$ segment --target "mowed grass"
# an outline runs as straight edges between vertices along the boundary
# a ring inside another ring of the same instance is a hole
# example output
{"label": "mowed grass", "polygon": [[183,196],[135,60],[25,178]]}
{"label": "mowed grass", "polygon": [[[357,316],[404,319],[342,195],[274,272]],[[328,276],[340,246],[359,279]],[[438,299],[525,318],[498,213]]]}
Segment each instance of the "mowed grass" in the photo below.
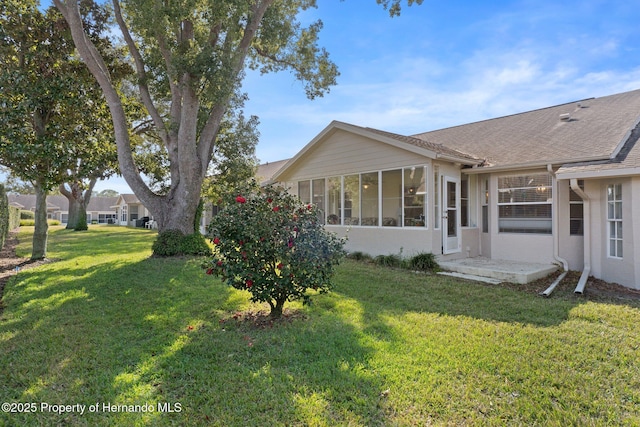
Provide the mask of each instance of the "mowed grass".
{"label": "mowed grass", "polygon": [[[346,261],[339,267],[334,293],[316,296],[311,307],[289,304],[291,316],[279,324],[257,327],[237,314],[267,308],[248,304],[248,294],[228,287],[201,271],[201,258],[162,259],[150,258],[154,231],[93,226],[87,233],[52,228],[48,254],[59,261],[19,272],[6,286],[0,323],[0,402],[36,403],[36,413],[0,413],[0,425],[144,426],[240,426],[289,425],[311,426],[518,425],[640,425],[640,308],[635,302],[592,302],[561,290],[548,299],[514,290]],[[86,405],[85,414],[43,412],[41,404]],[[29,231],[20,234],[22,255],[29,254]]]}

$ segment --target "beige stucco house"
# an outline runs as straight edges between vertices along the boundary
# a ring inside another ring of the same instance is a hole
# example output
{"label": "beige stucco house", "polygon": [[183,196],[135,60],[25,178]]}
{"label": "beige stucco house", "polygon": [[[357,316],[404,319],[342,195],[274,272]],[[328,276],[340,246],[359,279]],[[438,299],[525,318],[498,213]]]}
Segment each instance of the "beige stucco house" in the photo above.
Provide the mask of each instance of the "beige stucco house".
{"label": "beige stucco house", "polygon": [[136,226],[138,221],[144,219],[147,221],[153,219],[147,209],[138,198],[135,194],[120,194],[117,198],[112,207],[116,213],[116,223],[125,226]]}
{"label": "beige stucco house", "polygon": [[[115,223],[116,213],[112,206],[117,198],[115,197],[92,197],[87,207],[87,223],[106,224]],[[46,200],[47,202],[47,218],[57,220],[66,225],[68,218],[68,209],[69,203],[67,197],[60,195],[49,195]],[[24,210],[35,211],[36,195],[24,195],[8,194],[9,204]]]}
{"label": "beige stucco house", "polygon": [[348,250],[376,254],[433,252],[443,260],[481,256],[493,259],[555,264],[590,275],[640,290],[640,230],[640,90],[603,97],[588,99],[494,119],[408,136],[337,122],[331,123],[273,175],[272,181],[285,184],[304,201],[315,203],[322,208],[327,228],[341,235],[348,235]]}

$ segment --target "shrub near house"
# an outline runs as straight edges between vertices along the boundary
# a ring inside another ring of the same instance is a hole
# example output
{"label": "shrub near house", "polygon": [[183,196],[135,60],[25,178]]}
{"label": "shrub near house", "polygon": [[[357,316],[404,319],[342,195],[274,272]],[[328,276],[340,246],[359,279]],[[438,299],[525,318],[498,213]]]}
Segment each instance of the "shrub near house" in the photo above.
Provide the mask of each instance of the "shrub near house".
{"label": "shrub near house", "polygon": [[259,191],[253,186],[246,186],[228,197],[221,212],[212,220],[209,230],[213,242],[216,246],[216,255],[206,267],[207,273],[216,275],[233,288],[250,291],[253,302],[267,302],[271,308],[271,316],[275,318],[281,316],[284,302],[301,299],[305,304],[310,302],[309,288],[322,293],[331,290],[334,267],[344,255],[344,241],[325,230],[319,220],[319,211],[312,204],[302,204],[298,198],[289,194],[281,187],[269,187]]}

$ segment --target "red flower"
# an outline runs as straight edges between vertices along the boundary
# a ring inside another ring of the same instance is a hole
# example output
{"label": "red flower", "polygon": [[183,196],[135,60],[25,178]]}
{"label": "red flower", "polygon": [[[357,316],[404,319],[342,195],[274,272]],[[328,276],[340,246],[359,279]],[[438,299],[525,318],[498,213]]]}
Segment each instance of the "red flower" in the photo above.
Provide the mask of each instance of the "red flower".
{"label": "red flower", "polygon": [[217,264],[220,268],[223,264],[224,263],[220,260],[219,261],[218,259]]}
{"label": "red flower", "polygon": [[241,246],[245,243],[243,242],[245,241],[241,240],[237,243]]}
{"label": "red flower", "polygon": [[274,208],[273,206],[273,211],[276,212],[277,212],[281,209],[280,208],[279,206],[275,206]]}
{"label": "red flower", "polygon": [[272,203],[273,199],[272,198],[268,198],[267,201],[268,203]]}
{"label": "red flower", "polygon": [[207,274],[213,274],[213,268],[208,268],[207,270]]}
{"label": "red flower", "polygon": [[312,205],[310,204],[307,205],[307,210],[311,210],[312,209]]}
{"label": "red flower", "polygon": [[240,195],[239,194],[236,198],[236,202],[241,203],[241,204],[246,202],[246,199]]}
{"label": "red flower", "polygon": [[293,246],[294,245],[292,240],[289,240],[288,245],[289,248],[292,248]]}
{"label": "red flower", "polygon": [[220,239],[219,237],[215,237],[213,240],[213,243],[217,245],[220,243]]}
{"label": "red flower", "polygon": [[250,279],[249,278],[246,282],[246,284],[247,288],[251,288],[253,285],[253,281]]}
{"label": "red flower", "polygon": [[281,270],[283,269],[283,265],[284,264],[280,263],[276,266],[277,268],[277,269]]}

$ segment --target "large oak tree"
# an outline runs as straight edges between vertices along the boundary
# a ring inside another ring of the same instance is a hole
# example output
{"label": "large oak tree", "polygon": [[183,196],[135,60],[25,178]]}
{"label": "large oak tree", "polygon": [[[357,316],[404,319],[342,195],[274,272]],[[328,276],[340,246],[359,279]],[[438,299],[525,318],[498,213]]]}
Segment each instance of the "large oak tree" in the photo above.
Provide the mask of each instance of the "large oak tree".
{"label": "large oak tree", "polygon": [[[318,21],[305,28],[297,20],[298,13],[316,5],[314,0],[112,0],[114,16],[136,69],[139,94],[167,154],[170,172],[169,187],[161,195],[153,191],[145,182],[135,161],[129,130],[131,126],[99,48],[92,43],[83,26],[77,0],[53,0],[71,27],[74,41],[83,59],[99,83],[107,99],[114,125],[120,171],[130,187],[157,220],[160,231],[174,229],[191,235],[203,183],[225,115],[235,100],[246,67],[267,72],[289,69],[302,81],[308,98],[320,97],[336,82],[337,68],[329,59],[328,53],[316,44],[322,23]],[[402,0],[375,0],[395,15],[399,13]],[[421,0],[407,0],[408,4],[421,3]]]}

